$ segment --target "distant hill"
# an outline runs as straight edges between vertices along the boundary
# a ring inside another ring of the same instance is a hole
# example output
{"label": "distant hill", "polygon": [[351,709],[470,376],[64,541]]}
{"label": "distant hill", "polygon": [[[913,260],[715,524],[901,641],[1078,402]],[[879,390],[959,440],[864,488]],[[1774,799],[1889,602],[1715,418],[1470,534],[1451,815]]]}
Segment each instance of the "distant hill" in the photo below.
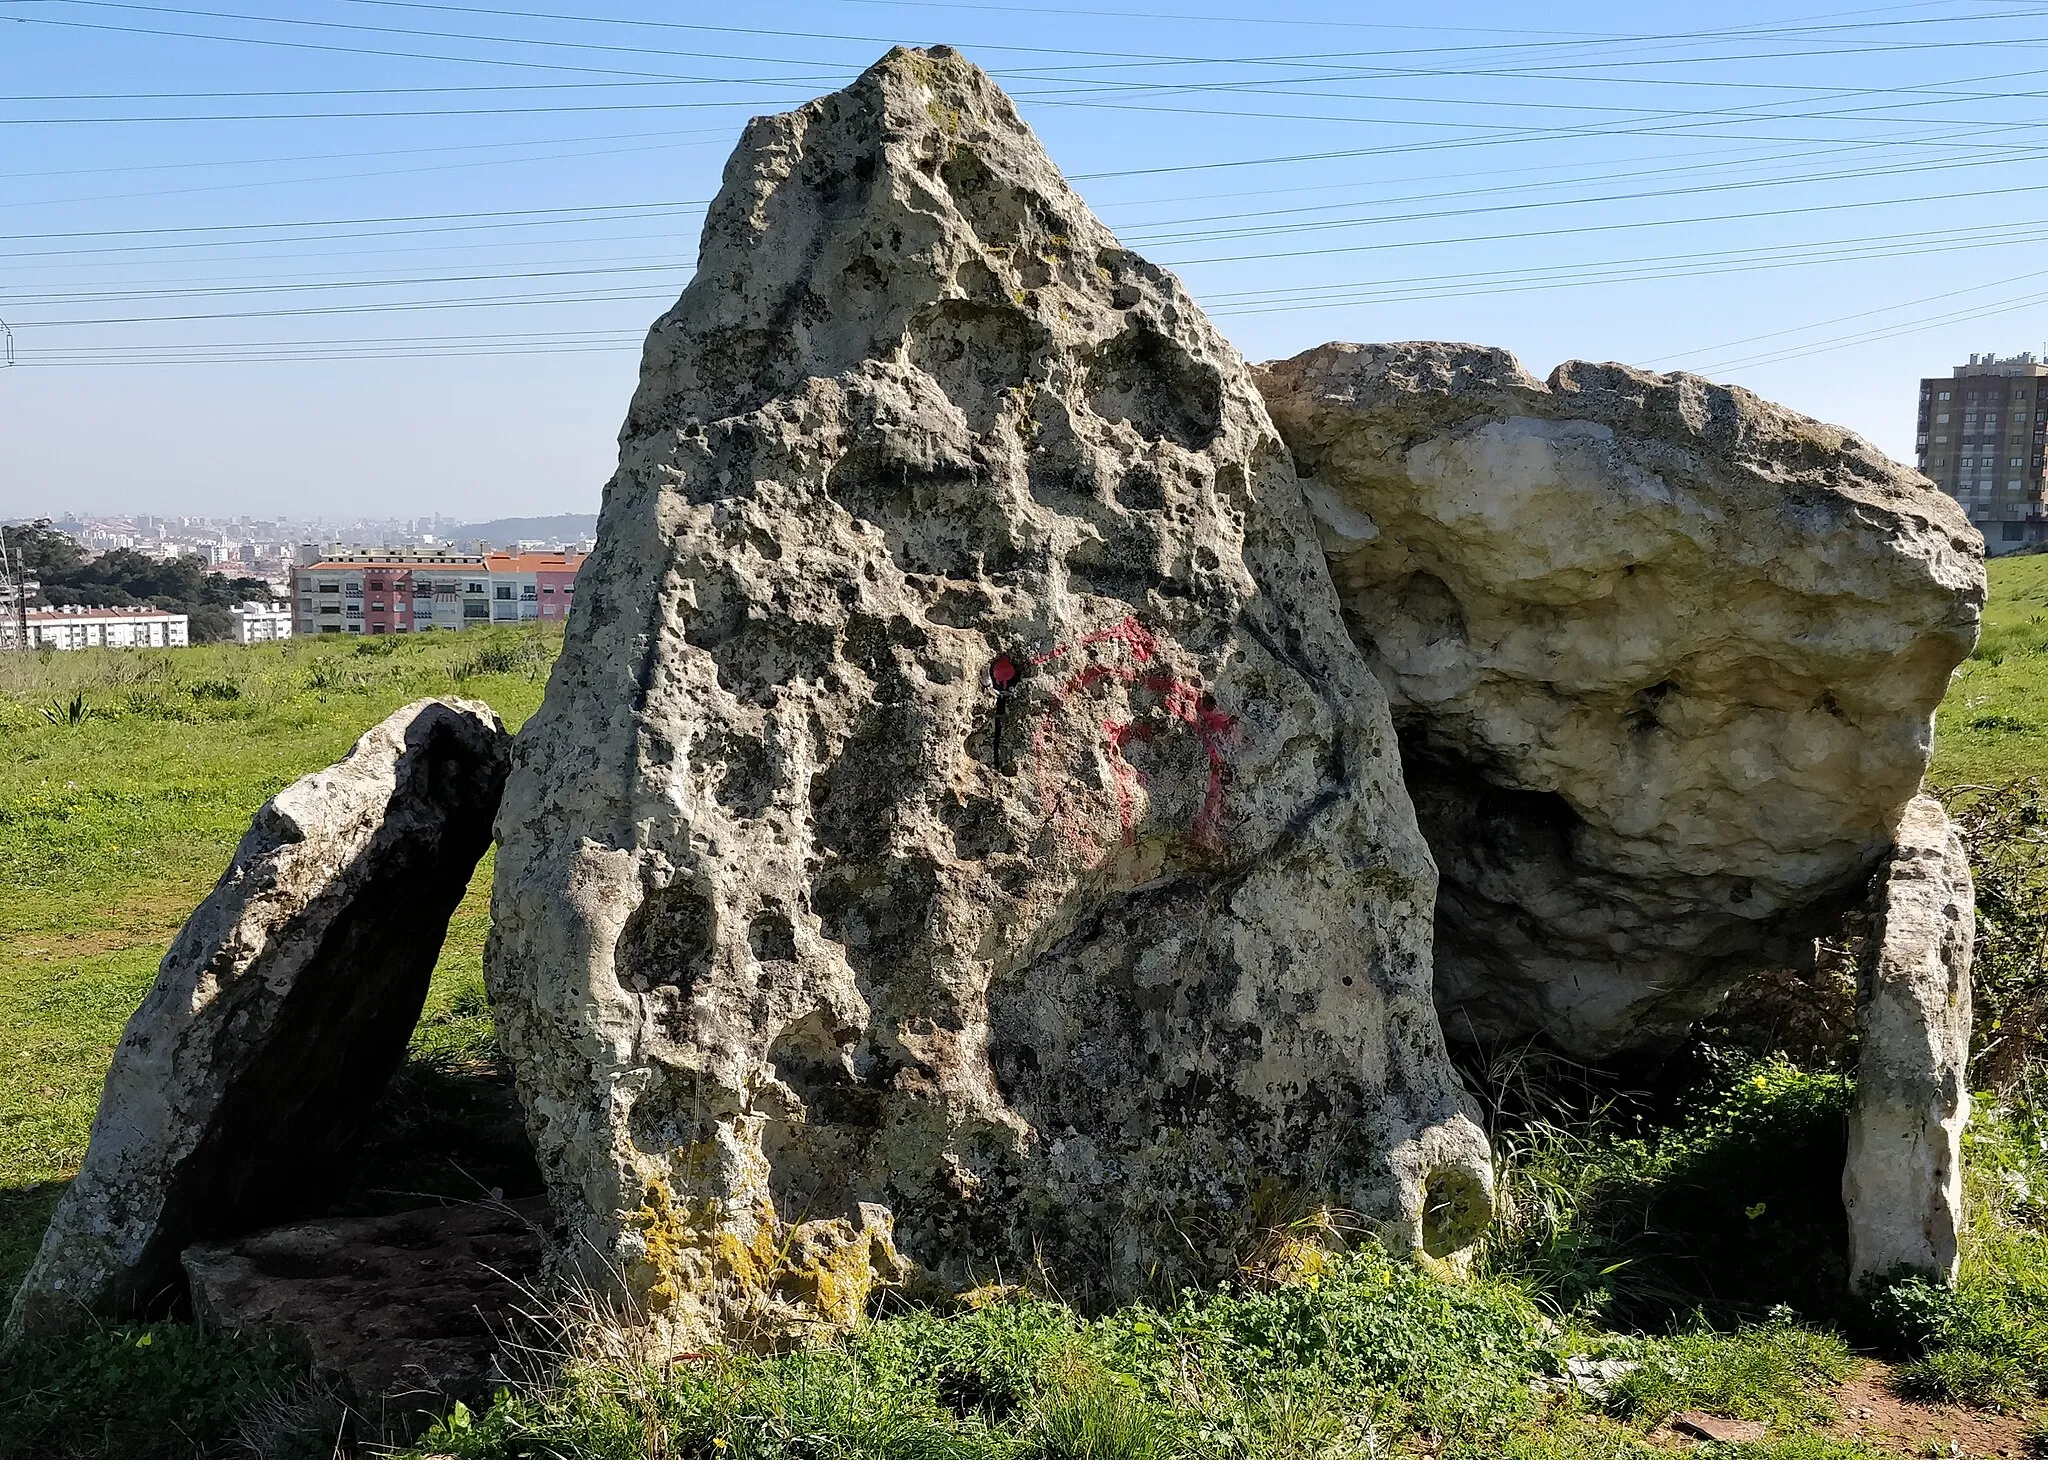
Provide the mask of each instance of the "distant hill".
{"label": "distant hill", "polygon": [[523,540],[543,540],[551,542],[567,542],[594,536],[597,519],[595,514],[572,514],[537,517],[518,517],[463,524],[450,535],[457,543],[481,539],[496,547]]}

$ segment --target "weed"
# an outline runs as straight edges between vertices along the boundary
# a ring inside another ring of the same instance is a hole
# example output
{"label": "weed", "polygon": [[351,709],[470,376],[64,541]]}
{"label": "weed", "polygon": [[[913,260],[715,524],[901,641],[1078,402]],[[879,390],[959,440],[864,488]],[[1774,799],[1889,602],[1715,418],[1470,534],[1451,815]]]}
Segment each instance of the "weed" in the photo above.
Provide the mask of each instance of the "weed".
{"label": "weed", "polygon": [[126,714],[160,722],[190,722],[194,717],[191,706],[179,703],[157,689],[136,688],[127,692],[123,699],[123,707]]}
{"label": "weed", "polygon": [[369,674],[348,668],[330,656],[313,662],[306,675],[306,688],[316,694],[339,693],[364,693],[371,688],[373,681]]}
{"label": "weed", "polygon": [[189,686],[188,693],[197,701],[221,703],[239,700],[242,696],[241,686],[235,680],[224,678],[206,678],[195,681]]}
{"label": "weed", "polygon": [[1170,1412],[1150,1403],[1131,1384],[1098,1374],[1083,1374],[1048,1392],[1041,1400],[1032,1421],[1031,1442],[1023,1452],[1035,1460],[1152,1460],[1171,1451],[1174,1438]]}
{"label": "weed", "polygon": [[104,712],[88,705],[82,690],[66,702],[55,703],[41,709],[41,714],[49,724],[75,729]]}
{"label": "weed", "polygon": [[450,677],[459,681],[490,675],[532,674],[553,656],[545,651],[544,642],[528,636],[495,639],[480,646],[472,655],[449,668]]}

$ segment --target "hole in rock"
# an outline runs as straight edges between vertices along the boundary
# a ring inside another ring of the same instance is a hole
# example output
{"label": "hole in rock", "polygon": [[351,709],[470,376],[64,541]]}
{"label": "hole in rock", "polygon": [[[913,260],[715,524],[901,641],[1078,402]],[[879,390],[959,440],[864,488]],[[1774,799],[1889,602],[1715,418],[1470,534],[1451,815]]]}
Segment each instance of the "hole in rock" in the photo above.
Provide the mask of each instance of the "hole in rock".
{"label": "hole in rock", "polygon": [[945,301],[921,313],[913,323],[907,349],[911,362],[933,377],[943,392],[962,412],[976,435],[987,432],[1000,416],[1006,396],[1022,387],[1038,372],[1039,362],[1051,347],[1046,330],[1022,310],[1007,305],[991,306],[958,299]]}
{"label": "hole in rock", "polygon": [[760,962],[792,962],[797,957],[793,926],[787,915],[778,909],[766,908],[756,913],[749,923],[748,934],[750,947],[755,959]]}
{"label": "hole in rock", "polygon": [[769,1187],[777,1212],[790,1223],[833,1217],[857,1218],[859,1201],[868,1193],[872,1146],[886,1118],[886,1089],[857,1075],[854,1054],[861,1030],[833,1026],[822,1012],[813,1012],[784,1029],[771,1044],[767,1060],[774,1074],[802,1103],[802,1111],[766,1123],[761,1146],[769,1167]]}
{"label": "hole in rock", "polygon": [[1423,1249],[1433,1258],[1445,1258],[1476,1243],[1492,1218],[1492,1204],[1484,1185],[1474,1173],[1448,1166],[1431,1172],[1425,1182],[1422,1227]]}
{"label": "hole in rock", "polygon": [[1087,388],[1091,407],[1103,420],[1128,422],[1147,441],[1169,440],[1191,451],[1206,450],[1221,431],[1222,384],[1214,369],[1198,361],[1157,329],[1141,326],[1125,330],[1098,350],[1087,365]]}
{"label": "hole in rock", "polygon": [[686,1006],[700,977],[710,969],[716,929],[716,913],[711,901],[689,883],[681,882],[651,889],[626,921],[614,953],[614,975],[622,990],[644,993],[659,987],[676,990],[676,1003]]}

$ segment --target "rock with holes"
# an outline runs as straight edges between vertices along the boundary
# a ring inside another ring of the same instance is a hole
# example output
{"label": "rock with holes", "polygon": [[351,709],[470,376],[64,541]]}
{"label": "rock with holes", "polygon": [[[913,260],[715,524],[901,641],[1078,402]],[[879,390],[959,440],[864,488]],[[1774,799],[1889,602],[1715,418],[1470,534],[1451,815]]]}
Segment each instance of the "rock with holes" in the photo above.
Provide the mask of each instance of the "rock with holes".
{"label": "rock with holes", "polygon": [[486,704],[423,699],[369,730],[341,762],[289,785],[261,807],[221,880],[180,931],[115,1052],[81,1170],[62,1199],[8,1318],[9,1340],[107,1316],[155,1315],[179,1304],[184,1292],[179,1253],[193,1242],[232,1236],[305,1213],[323,1195],[371,1105],[399,1065],[421,1010],[449,920],[486,848],[509,762],[510,738]]}
{"label": "rock with holes", "polygon": [[1429,993],[1433,868],[1406,798],[1384,697],[1347,636],[1288,460],[1243,363],[1171,277],[1121,247],[1062,180],[1008,101],[979,70],[942,48],[894,51],[846,90],[749,126],[706,223],[696,281],[653,329],[561,660],[519,748],[503,814],[487,975],[539,1155],[580,1264],[675,1342],[781,1337],[854,1321],[873,1287],[917,1270],[959,1286],[1046,1272],[1076,1299],[1109,1299],[1229,1274],[1273,1229],[1328,1213],[1446,1256],[1469,1244],[1490,1210],[1488,1154],[1447,1063]]}
{"label": "rock with holes", "polygon": [[1859,982],[1857,1081],[1843,1182],[1852,1282],[1906,1266],[1951,1282],[1958,1268],[1962,1207],[1961,1133],[1969,1115],[1968,1062],[1971,1021],[1970,973],[1974,938],[1974,888],[1967,854],[1938,800],[1921,795],[1910,804],[1879,876]]}
{"label": "rock with holes", "polygon": [[1695,377],[1571,362],[1540,383],[1501,350],[1427,343],[1323,346],[1259,372],[1265,397],[1302,473],[1352,632],[1391,699],[1419,817],[1439,863],[1436,992],[1452,1039],[1542,1038],[1587,1058],[1674,1039],[1745,971],[1799,961],[1815,935],[1859,897],[1927,767],[1933,710],[1976,636],[1984,588],[1981,540],[1951,498],[1844,432]]}

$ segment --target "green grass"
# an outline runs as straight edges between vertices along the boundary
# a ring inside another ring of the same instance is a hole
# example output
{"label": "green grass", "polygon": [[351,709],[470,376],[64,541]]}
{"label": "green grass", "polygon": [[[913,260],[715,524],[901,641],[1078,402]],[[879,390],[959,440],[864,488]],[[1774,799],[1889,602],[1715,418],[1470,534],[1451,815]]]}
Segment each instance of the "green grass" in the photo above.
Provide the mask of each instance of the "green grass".
{"label": "green grass", "polygon": [[2048,775],[2048,554],[1998,559],[1986,565],[1990,588],[1979,646],[1959,669],[1936,717],[1936,753],[1931,778],[1937,785],[1999,784],[2024,776]]}
{"label": "green grass", "polygon": [[[572,1338],[546,1379],[505,1394],[482,1416],[460,1411],[425,1437],[420,1453],[489,1460],[558,1455],[604,1460],[651,1455],[793,1460],[814,1455],[1042,1460],[1441,1455],[1456,1460],[1495,1456],[1653,1456],[1647,1434],[1679,1409],[1700,1408],[1769,1422],[1774,1435],[1733,1455],[1847,1457],[1865,1452],[1815,1438],[1812,1427],[1834,1416],[1825,1390],[1854,1367],[1841,1340],[1780,1321],[1724,1333],[1700,1328],[1667,1338],[1616,1340],[1548,1322],[1521,1285],[1490,1281],[1451,1285],[1370,1249],[1341,1257],[1315,1282],[1296,1288],[1189,1297],[1171,1309],[1132,1308],[1086,1323],[1058,1303],[1025,1297],[960,1315],[919,1312],[884,1318],[830,1349],[772,1357],[726,1354],[658,1368],[580,1352]],[[1607,1397],[1590,1396],[1558,1379],[1591,1346],[1633,1366]]]}
{"label": "green grass", "polygon": [[1525,1284],[1562,1319],[1668,1332],[1701,1315],[1725,1326],[1755,1321],[1782,1307],[1814,1320],[1835,1321],[1845,1312],[1846,1235],[1839,1193],[1849,1089],[1843,1077],[1799,1070],[1779,1059],[1720,1064],[1662,1114],[1603,1112],[1565,1126],[1548,1120],[1495,1124],[1495,1150],[1500,1169],[1499,1215],[1481,1250],[1484,1270]]}

